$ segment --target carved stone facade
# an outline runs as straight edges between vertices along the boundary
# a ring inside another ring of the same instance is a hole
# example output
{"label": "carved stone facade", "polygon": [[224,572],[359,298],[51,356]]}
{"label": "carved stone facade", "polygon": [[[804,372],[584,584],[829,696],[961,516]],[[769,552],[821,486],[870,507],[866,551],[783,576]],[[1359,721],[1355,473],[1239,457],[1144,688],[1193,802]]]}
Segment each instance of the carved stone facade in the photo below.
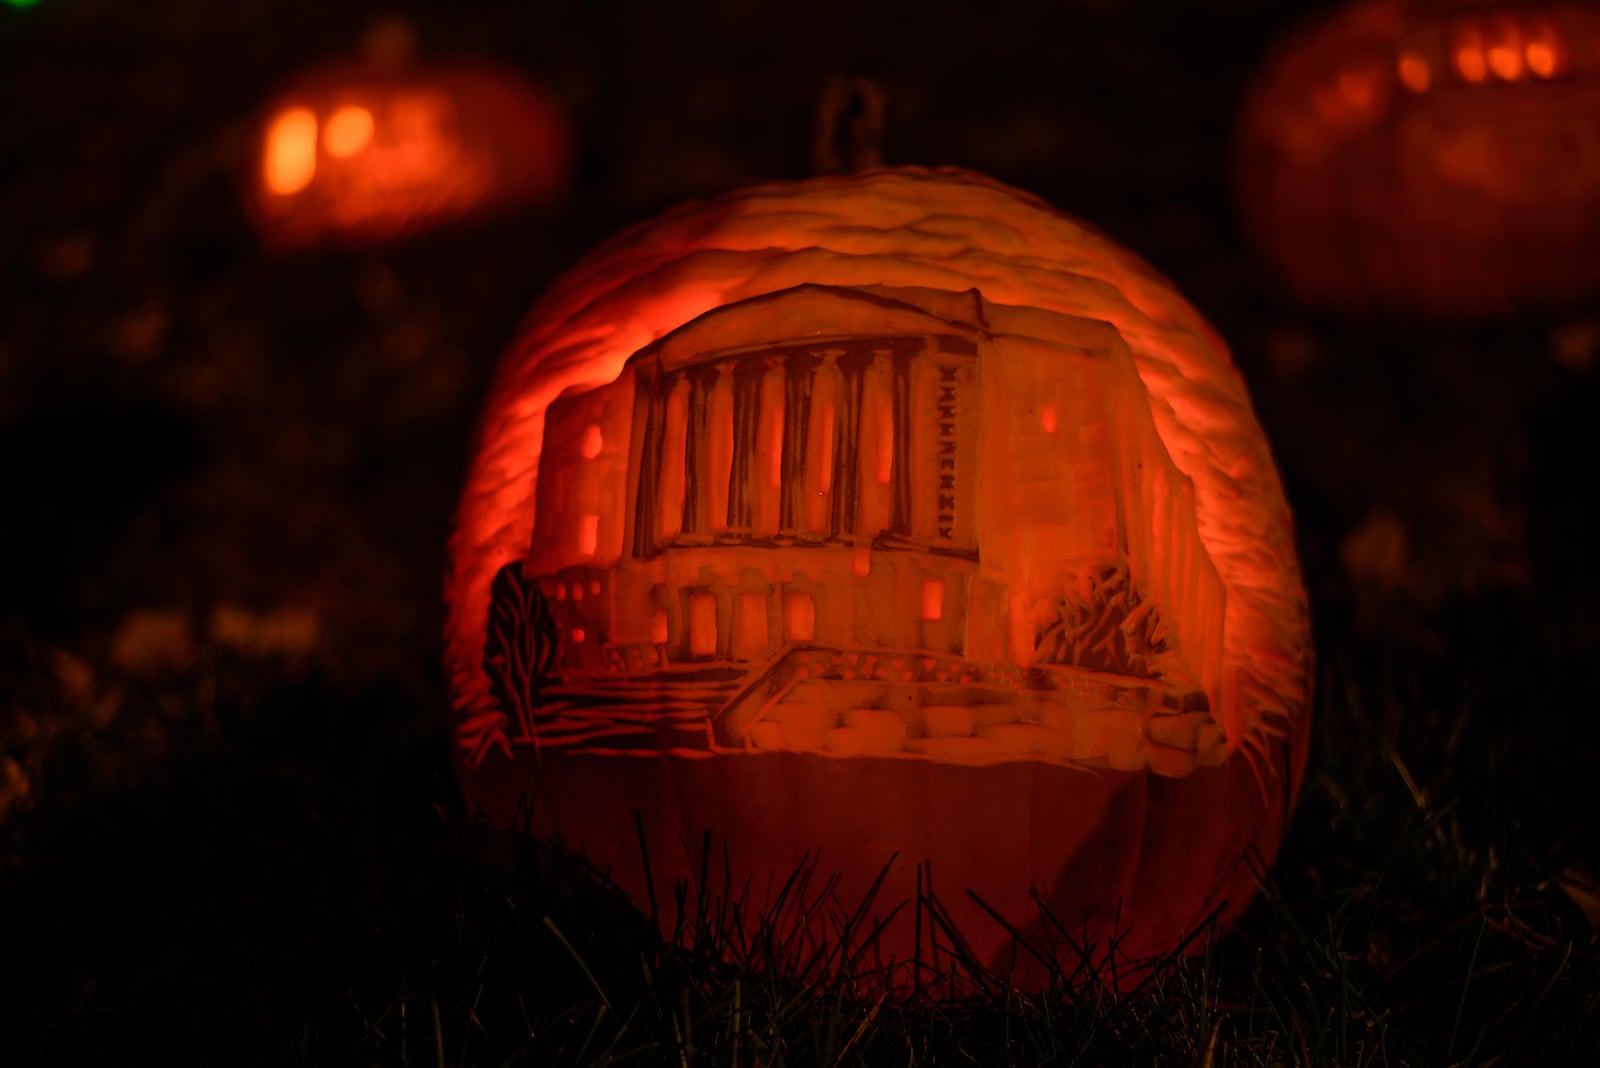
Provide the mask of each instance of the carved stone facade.
{"label": "carved stone facade", "polygon": [[556,399],[546,414],[536,523],[523,571],[547,602],[561,652],[560,684],[543,686],[521,740],[600,751],[779,749],[983,763],[1023,757],[1173,773],[1222,760],[1226,740],[1208,712],[1220,698],[1224,589],[1196,533],[1192,488],[1173,466],[1152,426],[1145,393],[1122,343],[1106,324],[1060,316],[1018,318],[970,293],[804,286],[710,312],[633,356],[613,384]]}

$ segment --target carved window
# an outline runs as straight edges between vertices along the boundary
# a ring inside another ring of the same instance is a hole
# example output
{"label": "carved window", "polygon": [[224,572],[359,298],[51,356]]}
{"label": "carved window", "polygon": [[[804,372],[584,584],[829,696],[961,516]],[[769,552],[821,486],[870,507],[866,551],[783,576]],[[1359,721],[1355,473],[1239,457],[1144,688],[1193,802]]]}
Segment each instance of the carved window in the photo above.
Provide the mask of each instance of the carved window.
{"label": "carved window", "polygon": [[718,643],[716,596],[709,592],[694,592],[688,598],[688,654],[692,657],[710,657],[716,655]]}
{"label": "carved window", "polygon": [[789,592],[785,599],[785,618],[787,640],[794,642],[809,642],[815,639],[816,608],[814,596],[807,592]]}
{"label": "carved window", "polygon": [[769,647],[766,593],[745,592],[739,594],[736,601],[736,613],[732,657],[736,660],[756,660],[765,656]]}

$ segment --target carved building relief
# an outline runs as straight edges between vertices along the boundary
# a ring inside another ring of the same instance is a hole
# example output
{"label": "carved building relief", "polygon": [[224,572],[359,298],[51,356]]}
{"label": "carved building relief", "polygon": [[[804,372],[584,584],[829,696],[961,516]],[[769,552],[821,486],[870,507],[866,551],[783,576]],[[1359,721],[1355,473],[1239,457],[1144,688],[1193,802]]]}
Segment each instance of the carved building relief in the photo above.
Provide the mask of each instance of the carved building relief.
{"label": "carved building relief", "polygon": [[[490,646],[501,678],[529,680],[520,694],[496,686],[516,708],[517,741],[617,752],[696,749],[874,754],[974,763],[1027,758],[1176,773],[1224,758],[1223,731],[1212,719],[1221,670],[1224,589],[1196,533],[1192,486],[1177,472],[1156,434],[1136,371],[1112,329],[1089,320],[1033,315],[1015,325],[1054,336],[1006,332],[979,294],[805,286],[713,311],[634,355],[613,384],[560,397],[547,412],[530,551],[494,589]],[[529,669],[537,643],[526,636],[493,637],[521,619],[558,643],[557,677]],[[527,606],[531,584],[548,608],[548,624]]]}

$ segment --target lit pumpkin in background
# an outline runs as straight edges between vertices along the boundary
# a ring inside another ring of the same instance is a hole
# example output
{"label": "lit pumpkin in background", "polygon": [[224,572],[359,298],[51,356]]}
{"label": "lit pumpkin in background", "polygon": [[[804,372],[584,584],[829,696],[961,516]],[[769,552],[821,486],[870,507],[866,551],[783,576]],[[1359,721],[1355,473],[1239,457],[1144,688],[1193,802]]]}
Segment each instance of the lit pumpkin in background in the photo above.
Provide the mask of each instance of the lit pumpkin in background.
{"label": "lit pumpkin in background", "polygon": [[1600,15],[1595,4],[1376,1],[1351,5],[1293,34],[1275,50],[1248,94],[1238,130],[1236,166],[1239,210],[1255,241],[1303,300],[1348,310],[1384,308],[1447,316],[1508,313],[1531,307],[1568,305],[1600,294]]}
{"label": "lit pumpkin in background", "polygon": [[[459,770],[469,806],[499,827],[526,827],[581,851],[639,903],[670,902],[675,881],[699,887],[703,861],[718,875],[707,901],[723,894],[724,850],[747,928],[766,915],[797,960],[828,940],[884,872],[866,924],[885,919],[869,957],[900,988],[928,983],[951,923],[983,965],[1036,984],[1046,973],[988,909],[1036,948],[1067,952],[1031,894],[1100,958],[1115,933],[1123,960],[1171,951],[1215,914],[1231,921],[1255,891],[1247,858],[1273,855],[1300,784],[1307,744],[1312,643],[1290,519],[1270,452],[1224,344],[1173,288],[1133,255],[1038,200],[979,175],[950,170],[891,169],[748,188],[682,207],[613,240],[552,286],[499,366],[483,411],[449,553],[447,647]],[[805,907],[834,876],[832,897],[807,913],[779,889],[812,858]]]}
{"label": "lit pumpkin in background", "polygon": [[572,156],[569,133],[559,106],[547,92],[513,70],[476,62],[392,67],[375,64],[328,67],[302,76],[275,97],[260,122],[249,171],[248,191],[252,215],[266,244],[282,248],[332,243],[369,244],[405,238],[453,222],[557,201],[567,186]]}

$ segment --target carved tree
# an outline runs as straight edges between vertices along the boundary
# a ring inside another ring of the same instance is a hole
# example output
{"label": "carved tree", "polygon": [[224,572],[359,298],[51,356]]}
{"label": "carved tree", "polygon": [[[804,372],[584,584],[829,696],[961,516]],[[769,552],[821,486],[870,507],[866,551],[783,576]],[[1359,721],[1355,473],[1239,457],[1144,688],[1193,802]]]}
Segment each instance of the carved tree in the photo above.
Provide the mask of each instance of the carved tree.
{"label": "carved tree", "polygon": [[1155,660],[1168,649],[1168,642],[1154,603],[1146,601],[1132,579],[1125,560],[1096,568],[1090,578],[1090,593],[1088,601],[1063,599],[1055,605],[1057,620],[1040,631],[1036,637],[1035,662],[1068,665],[1134,677],[1155,678],[1161,674]]}
{"label": "carved tree", "polygon": [[515,721],[521,738],[533,738],[534,728],[533,716],[541,687],[557,678],[559,651],[558,631],[547,601],[535,581],[523,577],[521,561],[515,561],[501,568],[492,583],[488,630],[483,663],[495,698],[502,711]]}

